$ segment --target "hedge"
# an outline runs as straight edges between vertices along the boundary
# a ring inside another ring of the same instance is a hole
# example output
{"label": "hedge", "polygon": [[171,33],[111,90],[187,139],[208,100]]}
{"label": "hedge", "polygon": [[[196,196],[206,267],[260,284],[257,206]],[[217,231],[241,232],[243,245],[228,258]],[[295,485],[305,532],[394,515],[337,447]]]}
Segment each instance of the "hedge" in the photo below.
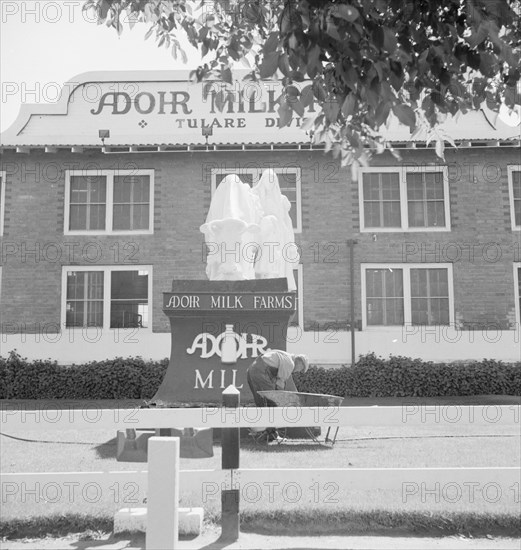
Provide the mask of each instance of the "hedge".
{"label": "hedge", "polygon": [[400,356],[392,356],[388,359],[383,359],[371,353],[361,357],[354,367],[343,366],[337,369],[327,369],[311,366],[305,374],[294,375],[296,387],[303,392],[332,394],[347,397],[425,397],[487,395],[521,395],[521,362],[509,363],[487,359],[481,361],[445,363],[437,363]]}
{"label": "hedge", "polygon": [[[293,376],[298,390],[303,392],[331,394],[347,397],[422,397],[488,395],[521,395],[521,362],[512,364],[488,359],[463,363],[437,363],[397,356],[385,359],[369,354],[361,357],[354,367],[326,368],[311,365],[307,373]],[[89,362],[81,365],[62,366],[51,360],[28,361],[12,351],[7,359],[0,357],[0,399],[150,399],[156,392],[168,366],[168,359],[157,361],[145,361],[140,357]]]}

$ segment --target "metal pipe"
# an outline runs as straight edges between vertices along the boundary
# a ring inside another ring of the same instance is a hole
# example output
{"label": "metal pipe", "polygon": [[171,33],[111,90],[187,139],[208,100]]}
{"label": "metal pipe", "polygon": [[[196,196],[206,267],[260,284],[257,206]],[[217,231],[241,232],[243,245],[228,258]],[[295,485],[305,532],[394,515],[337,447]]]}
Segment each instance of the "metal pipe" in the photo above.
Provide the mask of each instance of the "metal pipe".
{"label": "metal pipe", "polygon": [[356,361],[355,346],[355,284],[354,275],[355,271],[354,266],[354,246],[359,242],[355,240],[351,239],[347,241],[349,247],[350,265],[350,313],[351,319],[350,323],[351,335],[351,366],[353,367]]}

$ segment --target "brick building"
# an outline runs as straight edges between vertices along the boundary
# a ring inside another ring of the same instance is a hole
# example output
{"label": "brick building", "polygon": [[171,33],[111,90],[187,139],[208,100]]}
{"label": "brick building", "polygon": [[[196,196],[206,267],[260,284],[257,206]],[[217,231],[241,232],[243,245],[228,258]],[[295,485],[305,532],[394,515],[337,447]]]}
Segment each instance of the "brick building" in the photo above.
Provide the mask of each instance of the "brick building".
{"label": "brick building", "polygon": [[[387,135],[403,158],[398,162],[389,152],[374,157],[370,168],[361,169],[357,179],[319,145],[312,145],[296,117],[289,128],[276,129],[277,82],[256,85],[234,84],[234,101],[218,95],[219,91],[188,82],[186,73],[85,73],[67,84],[61,103],[23,107],[15,124],[1,135],[0,198],[0,276],[1,356],[14,349],[31,358],[51,357],[65,363],[132,355],[162,359],[170,353],[169,324],[162,310],[162,292],[170,290],[172,279],[205,279],[205,245],[199,227],[205,220],[213,191],[226,173],[236,173],[249,183],[255,183],[265,168],[275,168],[283,191],[292,203],[291,213],[301,258],[294,257],[298,286],[298,311],[288,332],[288,349],[308,353],[312,361],[324,364],[349,363],[354,346],[355,355],[371,352],[437,359],[491,358],[520,360],[521,216],[521,130],[497,120],[494,127],[483,112],[468,114],[443,125],[458,147],[447,147],[444,163],[422,135],[413,141],[407,128],[392,124]],[[212,125],[212,135],[205,137],[202,126]],[[220,100],[226,101],[223,113],[215,107]]]}

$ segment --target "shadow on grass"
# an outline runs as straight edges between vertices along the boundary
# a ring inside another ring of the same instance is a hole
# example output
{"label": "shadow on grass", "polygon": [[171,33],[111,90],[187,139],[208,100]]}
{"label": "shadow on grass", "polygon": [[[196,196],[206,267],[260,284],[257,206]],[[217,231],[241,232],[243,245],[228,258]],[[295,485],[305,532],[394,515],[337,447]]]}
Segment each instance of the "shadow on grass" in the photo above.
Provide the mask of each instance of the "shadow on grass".
{"label": "shadow on grass", "polygon": [[94,447],[98,458],[103,460],[108,459],[116,459],[117,443],[117,438],[115,437],[107,441]]}
{"label": "shadow on grass", "polygon": [[245,450],[272,453],[304,452],[311,451],[317,452],[318,451],[331,451],[331,446],[319,443],[313,443],[294,440],[288,440],[278,444],[273,442],[269,444],[263,442],[257,443],[251,439],[246,441],[241,441],[241,449]]}

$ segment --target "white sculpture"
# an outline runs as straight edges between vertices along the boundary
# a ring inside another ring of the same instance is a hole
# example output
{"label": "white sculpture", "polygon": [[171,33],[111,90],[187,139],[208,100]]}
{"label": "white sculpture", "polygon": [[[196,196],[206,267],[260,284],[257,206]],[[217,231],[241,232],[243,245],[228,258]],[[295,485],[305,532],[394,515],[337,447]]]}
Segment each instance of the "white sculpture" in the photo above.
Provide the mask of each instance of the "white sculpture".
{"label": "white sculpture", "polygon": [[291,204],[287,197],[282,194],[277,176],[274,170],[268,169],[263,172],[258,184],[252,190],[259,198],[264,214],[261,224],[261,234],[260,238],[261,252],[259,259],[254,266],[258,278],[267,278],[286,277],[288,281],[288,289],[295,291],[296,287],[293,270],[299,259],[294,257],[296,251],[293,226],[289,213]]}
{"label": "white sculpture", "polygon": [[[293,274],[294,263],[299,261],[295,256],[294,233],[289,212],[291,205],[288,199],[281,193],[277,176],[273,170],[269,169],[262,174],[259,182],[253,189],[236,175],[229,175],[224,178],[214,193],[206,221],[199,229],[204,233],[208,251],[206,273],[210,280],[239,280],[261,278],[275,278],[286,277],[288,282],[288,290],[295,290],[296,286]],[[290,255],[292,261],[287,260]]]}
{"label": "white sculpture", "polygon": [[262,209],[257,197],[251,192],[251,188],[240,180],[237,175],[227,175],[219,185],[214,193],[206,221],[199,229],[204,233],[208,250],[206,274],[210,280],[234,280],[255,279],[254,263],[256,254],[259,245],[256,236],[260,230],[259,224],[262,218]]}

